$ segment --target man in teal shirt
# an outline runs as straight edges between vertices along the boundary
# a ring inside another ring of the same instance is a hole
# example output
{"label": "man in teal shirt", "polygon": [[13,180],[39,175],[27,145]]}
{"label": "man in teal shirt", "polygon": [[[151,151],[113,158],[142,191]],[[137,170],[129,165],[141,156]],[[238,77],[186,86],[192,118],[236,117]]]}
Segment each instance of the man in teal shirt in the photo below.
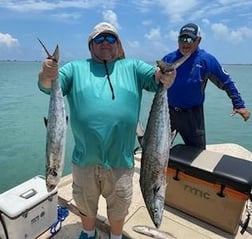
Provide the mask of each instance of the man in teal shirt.
{"label": "man in teal shirt", "polygon": [[98,238],[98,234],[95,226],[99,196],[101,195],[107,200],[107,213],[111,228],[110,239],[122,239],[123,224],[129,208],[132,196],[132,181],[134,165],[133,153],[135,142],[136,129],[139,115],[143,89],[150,91],[156,91],[159,82],[163,83],[167,88],[171,85],[176,75],[175,70],[167,75],[162,74],[159,69],[138,59],[125,58],[121,42],[114,26],[108,23],[102,22],[95,26],[88,39],[88,44],[91,54],[91,58],[86,60],[74,61],[67,63],[58,70],[58,66],[56,62],[50,59],[46,59],[39,74],[39,88],[46,93],[50,93],[51,81],[58,78],[61,84],[63,94],[67,97],[69,105],[71,127],[75,142],[72,160],[73,186],[73,197],[80,212],[83,228],[79,239]]}

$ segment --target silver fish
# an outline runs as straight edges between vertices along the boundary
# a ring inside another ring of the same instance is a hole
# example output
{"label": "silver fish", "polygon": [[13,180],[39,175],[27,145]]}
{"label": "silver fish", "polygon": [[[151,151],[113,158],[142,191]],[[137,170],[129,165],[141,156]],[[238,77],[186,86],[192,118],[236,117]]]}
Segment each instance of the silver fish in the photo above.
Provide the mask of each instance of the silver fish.
{"label": "silver fish", "polygon": [[[155,226],[158,228],[161,224],[164,207],[165,194],[166,188],[166,171],[168,164],[171,141],[170,118],[167,97],[167,89],[161,84],[154,97],[149,116],[146,128],[142,141],[142,152],[140,174],[140,186],[144,201],[150,216]],[[171,65],[161,61],[157,61],[158,66],[164,74],[177,68],[187,60],[190,55],[186,55],[181,58]]]}
{"label": "silver fish", "polygon": [[157,239],[177,239],[173,235],[167,232],[158,230],[155,228],[153,228],[148,226],[140,225],[136,225],[138,226],[134,226],[133,229],[134,231],[147,236]]}
{"label": "silver fish", "polygon": [[162,219],[163,212],[166,187],[166,169],[168,165],[170,141],[170,137],[169,112],[167,98],[167,89],[161,85],[160,87],[155,95],[152,105],[142,143],[142,152],[140,172],[140,186],[144,201],[150,216],[154,224],[157,228],[160,226]]}
{"label": "silver fish", "polygon": [[[66,131],[67,120],[66,115],[64,100],[62,92],[59,81],[57,79],[52,81],[51,86],[50,98],[49,105],[48,117],[45,121],[47,129],[46,146],[46,160],[45,164],[46,178],[46,185],[48,192],[49,192],[56,188],[61,178],[64,166],[65,151]],[[50,55],[42,42],[38,39],[41,44],[46,52],[49,59],[53,59],[54,61],[58,62],[59,56],[59,51],[58,44],[53,54],[54,55]]]}

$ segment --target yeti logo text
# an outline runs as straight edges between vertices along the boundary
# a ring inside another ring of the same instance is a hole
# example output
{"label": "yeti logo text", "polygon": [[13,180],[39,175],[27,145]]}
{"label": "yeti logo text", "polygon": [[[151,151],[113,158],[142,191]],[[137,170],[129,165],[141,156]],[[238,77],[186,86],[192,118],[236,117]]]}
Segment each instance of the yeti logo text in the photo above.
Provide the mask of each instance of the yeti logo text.
{"label": "yeti logo text", "polygon": [[210,194],[207,192],[205,192],[195,187],[193,187],[189,185],[185,185],[184,187],[184,191],[188,192],[194,195],[195,196],[199,196],[197,197],[203,198],[209,200],[210,198]]}

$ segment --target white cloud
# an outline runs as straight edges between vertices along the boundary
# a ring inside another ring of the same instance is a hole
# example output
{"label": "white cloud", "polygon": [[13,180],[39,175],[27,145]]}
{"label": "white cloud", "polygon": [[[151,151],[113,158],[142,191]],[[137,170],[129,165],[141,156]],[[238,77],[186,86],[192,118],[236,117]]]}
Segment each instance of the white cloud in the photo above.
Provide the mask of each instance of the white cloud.
{"label": "white cloud", "polygon": [[193,11],[193,10],[197,4],[197,0],[189,0],[185,1],[177,0],[172,1],[168,0],[159,0],[160,7],[163,9],[163,13],[166,13],[169,17],[172,22],[184,21],[184,15],[189,13]]}
{"label": "white cloud", "polygon": [[0,6],[8,9],[20,12],[41,11],[60,9],[66,8],[70,8],[89,9],[98,6],[105,8],[113,8],[115,5],[116,0],[111,0],[107,2],[102,0],[91,1],[75,0],[68,0],[52,1],[40,0],[41,1],[34,0],[19,0],[18,2],[15,0],[0,0]]}
{"label": "white cloud", "polygon": [[179,33],[179,30],[177,31],[172,30],[168,32],[170,33],[167,34],[167,38],[171,39],[172,40],[177,42]]}
{"label": "white cloud", "polygon": [[249,28],[245,26],[240,28],[239,29],[239,30],[244,37],[247,38],[252,38],[252,29]]}
{"label": "white cloud", "polygon": [[17,39],[12,37],[10,34],[6,33],[7,34],[1,33],[0,34],[0,47],[5,47],[5,46],[9,48],[10,48],[14,47],[19,46],[19,43]]}
{"label": "white cloud", "polygon": [[61,12],[60,14],[55,14],[51,15],[53,16],[60,20],[65,21],[77,20],[81,18],[81,14],[80,13],[76,13],[72,12],[72,13]]}
{"label": "white cloud", "polygon": [[127,43],[130,47],[135,48],[139,48],[140,46],[140,45],[139,41],[128,41]]}
{"label": "white cloud", "polygon": [[143,13],[148,12],[150,11],[153,6],[153,0],[139,0],[137,1],[136,1],[133,3],[139,11]]}
{"label": "white cloud", "polygon": [[[140,12],[142,13],[155,12],[160,12],[164,15],[168,16],[170,22],[181,22],[185,19],[183,18],[185,14],[191,11],[195,12],[194,7],[195,9],[198,3],[199,5],[198,0],[189,0],[185,1],[177,0],[169,1],[171,0],[154,0],[156,1],[150,0],[142,0],[134,1],[132,0],[131,5],[135,5],[136,9]],[[164,21],[166,20],[165,18]]]}
{"label": "white cloud", "polygon": [[150,33],[145,34],[145,37],[150,40],[160,40],[161,38],[160,28],[151,28],[149,32]]}
{"label": "white cloud", "polygon": [[105,10],[107,11],[103,11],[103,16],[104,20],[112,24],[118,29],[120,29],[120,26],[118,22],[117,16],[115,12],[111,10]]}
{"label": "white cloud", "polygon": [[221,39],[224,41],[229,42],[233,44],[236,44],[240,42],[245,40],[247,38],[252,38],[252,29],[250,29],[247,27],[242,27],[235,29],[229,28],[225,25],[222,23],[214,23],[216,24],[212,24],[211,28],[213,31],[216,38]]}
{"label": "white cloud", "polygon": [[202,18],[202,23],[206,25],[209,25],[210,23],[209,19],[204,18],[203,20]]}
{"label": "white cloud", "polygon": [[150,26],[152,24],[152,20],[148,19],[149,20],[144,20],[142,23],[143,26]]}

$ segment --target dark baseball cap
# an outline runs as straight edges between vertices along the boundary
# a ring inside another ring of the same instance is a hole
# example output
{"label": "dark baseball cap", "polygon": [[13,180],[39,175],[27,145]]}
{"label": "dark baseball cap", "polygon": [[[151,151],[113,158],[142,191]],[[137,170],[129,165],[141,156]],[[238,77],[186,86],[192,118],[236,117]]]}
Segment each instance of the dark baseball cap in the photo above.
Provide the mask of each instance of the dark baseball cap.
{"label": "dark baseball cap", "polygon": [[193,23],[189,23],[181,27],[179,34],[179,37],[182,36],[186,35],[191,37],[191,38],[195,39],[200,36],[200,27],[197,25]]}

